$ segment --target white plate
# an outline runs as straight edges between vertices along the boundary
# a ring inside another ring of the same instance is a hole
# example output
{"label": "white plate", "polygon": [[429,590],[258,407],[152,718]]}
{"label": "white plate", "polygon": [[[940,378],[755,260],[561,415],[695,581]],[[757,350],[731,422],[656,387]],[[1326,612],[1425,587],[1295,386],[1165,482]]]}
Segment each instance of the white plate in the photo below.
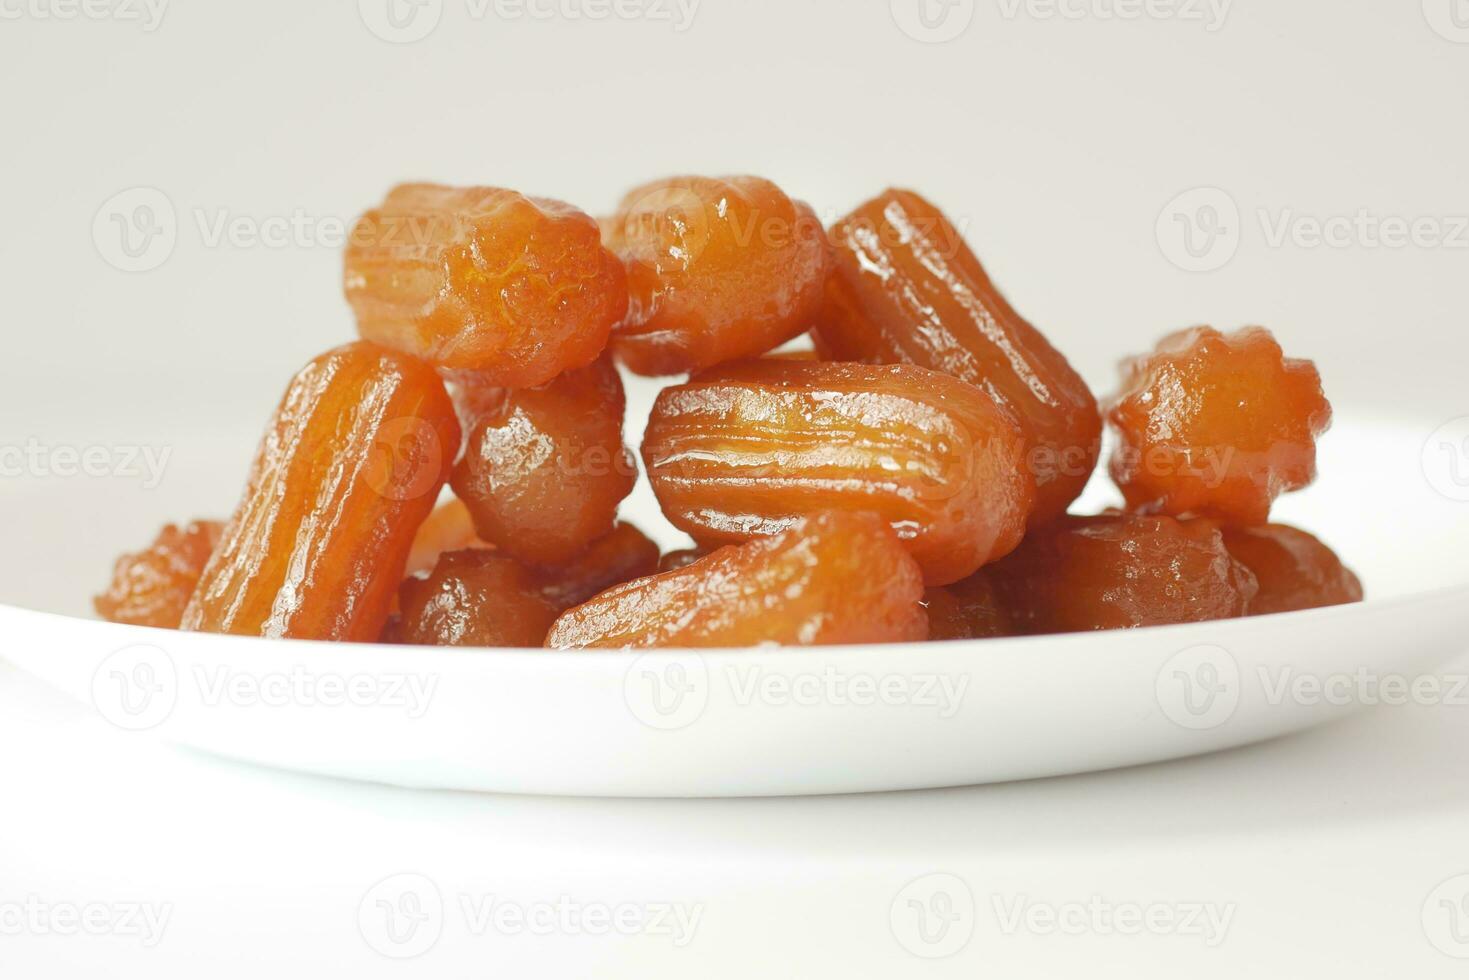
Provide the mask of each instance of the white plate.
{"label": "white plate", "polygon": [[1382,700],[1434,697],[1432,670],[1469,648],[1465,610],[1469,603],[1469,505],[1433,489],[1445,474],[1424,471],[1424,447],[1435,424],[1381,421],[1340,423],[1324,448],[1321,485],[1284,505],[1280,516],[1320,532],[1364,574],[1372,600],[1359,606],[1256,619],[1104,634],[908,646],[646,654],[458,651],[264,641],[123,627],[71,616],[104,579],[111,557],[165,520],[227,507],[249,451],[247,434],[179,436],[169,482],[148,493],[124,493],[111,481],[36,483],[6,493],[0,532],[17,546],[0,582],[0,594],[52,612],[0,605],[5,657],[93,706],[121,729],[273,767],[409,786],[523,793],[623,796],[737,796],[833,793],[955,786],[1112,768],[1221,750],[1305,729]]}

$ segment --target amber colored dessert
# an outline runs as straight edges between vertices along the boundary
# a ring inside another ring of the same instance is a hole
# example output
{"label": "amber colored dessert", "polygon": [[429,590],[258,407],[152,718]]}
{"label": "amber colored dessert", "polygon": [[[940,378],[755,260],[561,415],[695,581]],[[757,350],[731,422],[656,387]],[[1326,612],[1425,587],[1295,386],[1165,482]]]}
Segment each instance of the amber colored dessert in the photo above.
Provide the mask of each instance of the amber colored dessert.
{"label": "amber colored dessert", "polygon": [[883,519],[871,514],[834,512],[817,515],[778,535],[723,549],[685,568],[621,585],[565,613],[552,628],[545,645],[555,648],[738,647],[769,643],[797,646],[920,641],[928,637],[921,571]]}
{"label": "amber colored dessert", "polygon": [[1231,554],[1254,573],[1260,588],[1249,607],[1250,615],[1261,615],[1356,603],[1364,599],[1364,590],[1358,577],[1344,565],[1336,553],[1311,534],[1292,527],[1279,524],[1249,528],[1223,528],[1224,541]]}
{"label": "amber colored dessert", "polygon": [[1226,336],[1207,326],[1175,333],[1161,342],[1154,353],[1126,363],[1123,387],[1108,416],[1121,439],[1111,462],[1111,472],[1132,510],[1146,513],[1216,517],[1228,524],[1257,525],[1267,523],[1271,506],[1281,494],[1307,487],[1316,477],[1316,440],[1329,429],[1333,413],[1312,362],[1286,358],[1270,331],[1254,326]]}
{"label": "amber colored dessert", "polygon": [[448,476],[461,435],[453,407],[437,374],[423,362],[376,344],[357,342],[319,356],[292,380],[256,458],[242,502],[226,528],[183,617],[182,629],[283,638],[371,642],[381,635],[419,527],[429,515]]}
{"label": "amber colored dessert", "polygon": [[420,527],[414,539],[406,569],[406,575],[416,575],[429,572],[436,566],[440,557],[446,553],[477,548],[489,548],[493,547],[479,538],[466,505],[460,500],[454,499],[446,502],[435,509]]}
{"label": "amber colored dessert", "polygon": [[710,555],[716,549],[696,548],[678,550],[662,555],[657,568],[659,572],[669,572],[684,568]]}
{"label": "amber colored dessert", "polygon": [[1041,525],[1059,517],[1082,492],[1095,468],[1100,450],[1101,423],[1096,399],[1082,378],[1036,328],[1019,315],[994,285],[956,227],[930,202],[910,191],[888,190],[836,224],[830,233],[836,251],[823,308],[812,332],[818,349],[827,360],[911,364],[949,374],[983,388],[997,402],[1014,413],[1030,440],[1028,462],[1037,482],[1037,502],[1032,524]]}
{"label": "amber colored dessert", "polygon": [[1013,635],[1014,629],[986,570],[982,570],[973,576],[949,586],[929,589],[925,598],[930,624],[930,640],[937,640],[994,638]]}
{"label": "amber colored dessert", "polygon": [[653,487],[667,517],[703,545],[736,542],[784,531],[806,516],[830,510],[875,512],[886,518],[918,560],[930,586],[958,581],[1018,545],[1033,505],[1034,486],[1023,464],[1025,438],[1010,417],[980,389],[946,375],[907,365],[880,366],[757,359],[724,366],[659,394],[641,450]]}
{"label": "amber colored dessert", "polygon": [[445,554],[429,577],[404,580],[400,590],[401,615],[400,642],[411,645],[469,647],[540,647],[561,610],[541,595],[541,581],[534,571],[513,560],[482,549]]}
{"label": "amber colored dessert", "polygon": [[220,538],[224,525],[215,521],[196,521],[181,527],[167,524],[147,549],[118,558],[108,590],[94,599],[94,607],[101,617],[112,622],[166,629],[178,629],[183,613]]}
{"label": "amber colored dessert", "polygon": [[413,355],[442,368],[481,372],[496,386],[528,387],[546,383],[560,373],[589,365],[603,352],[613,326],[627,309],[626,273],[618,259],[602,247],[598,222],[570,205],[495,188],[408,184],[393,189],[379,208],[367,213],[354,228],[346,253],[344,284],[362,337]]}
{"label": "amber colored dessert", "polygon": [[1208,521],[1182,522],[1166,516],[1106,515],[1094,517],[1069,517],[1031,533],[1015,553],[984,571],[1018,634],[1046,634],[1127,628],[1229,619],[1245,615],[1259,587],[1252,572],[1231,556],[1217,527]]}
{"label": "amber colored dessert", "polygon": [[822,226],[809,206],[792,200],[771,182],[753,177],[676,177],[639,187],[626,196],[617,215],[606,223],[608,246],[623,259],[627,269],[630,300],[626,320],[613,332],[613,350],[636,373],[653,376],[689,373],[726,361],[763,354],[805,331],[819,307],[829,264],[829,246]]}
{"label": "amber colored dessert", "polygon": [[660,552],[658,546],[634,525],[622,521],[611,533],[597,540],[570,562],[562,567],[542,571],[541,595],[560,611],[582,604],[607,589],[634,579],[654,574],[659,568]]}
{"label": "amber colored dessert", "polygon": [[542,566],[566,563],[594,541],[611,533],[620,502],[632,491],[637,475],[635,460],[623,444],[624,394],[621,378],[609,356],[590,366],[561,376],[543,387],[500,391],[489,406],[481,395],[465,455],[451,477],[454,491],[468,507],[480,536],[511,557]]}

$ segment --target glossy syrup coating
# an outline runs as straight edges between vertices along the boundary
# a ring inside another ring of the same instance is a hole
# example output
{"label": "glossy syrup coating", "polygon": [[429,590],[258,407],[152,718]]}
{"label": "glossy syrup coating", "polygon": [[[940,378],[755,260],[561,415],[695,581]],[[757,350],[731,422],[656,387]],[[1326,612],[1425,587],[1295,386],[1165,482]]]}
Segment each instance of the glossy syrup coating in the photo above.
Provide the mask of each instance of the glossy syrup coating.
{"label": "glossy syrup coating", "polygon": [[675,571],[689,566],[713,553],[713,549],[695,547],[670,552],[662,556],[658,565],[658,572],[666,572]]}
{"label": "glossy syrup coating", "polygon": [[1018,634],[1046,634],[1130,628],[1236,618],[1246,614],[1258,588],[1254,574],[1231,556],[1217,527],[1206,521],[1181,522],[1172,518],[1131,515],[1107,515],[1095,517],[1070,517],[1031,532],[1016,553],[984,571]]}
{"label": "glossy syrup coating", "polygon": [[545,645],[555,648],[744,647],[767,643],[798,646],[920,641],[928,637],[921,571],[885,522],[875,515],[836,512],[817,515],[781,534],[722,549],[680,570],[629,582],[565,613],[554,626]]}
{"label": "glossy syrup coating", "polygon": [[602,357],[592,366],[568,373],[535,389],[503,390],[479,400],[465,454],[453,473],[452,484],[456,494],[467,506],[480,536],[508,555],[533,564],[558,565],[569,561],[594,541],[611,533],[620,502],[631,493],[637,476],[636,462],[623,443],[624,393],[621,377],[610,357]]}
{"label": "glossy syrup coating", "polygon": [[1333,416],[1316,368],[1310,361],[1287,359],[1269,330],[1253,326],[1227,336],[1206,326],[1175,333],[1162,341],[1154,353],[1125,364],[1123,387],[1108,416],[1120,439],[1111,463],[1111,474],[1124,493],[1130,509],[1146,513],[1216,517],[1231,525],[1266,524],[1272,504],[1281,494],[1307,487],[1316,477],[1316,440],[1328,430]]}
{"label": "glossy syrup coating", "polygon": [[1224,541],[1231,554],[1254,573],[1259,583],[1259,591],[1249,606],[1250,615],[1261,615],[1356,603],[1364,599],[1364,591],[1360,580],[1331,549],[1311,534],[1289,526],[1275,524],[1249,528],[1223,528]]}
{"label": "glossy syrup coating", "polygon": [[560,611],[582,604],[605,590],[632,580],[654,574],[659,568],[660,548],[633,524],[620,521],[611,533],[599,539],[563,567],[542,570],[542,596]]}
{"label": "glossy syrup coating", "polygon": [[94,599],[94,607],[101,617],[112,622],[166,629],[177,629],[187,605],[211,556],[219,542],[224,525],[216,521],[194,521],[182,527],[166,525],[151,545],[142,551],[123,555],[116,562],[111,583],[106,591]]}
{"label": "glossy syrup coating", "polygon": [[924,597],[929,616],[931,640],[972,639],[994,638],[1013,635],[1014,629],[986,570],[983,569],[967,579],[949,586],[929,589]]}
{"label": "glossy syrup coating", "polygon": [[942,372],[979,386],[1020,421],[1030,441],[1027,463],[1037,481],[1037,505],[1031,524],[1041,525],[1061,516],[1082,491],[1095,468],[1100,451],[1101,420],[1095,396],[1069,363],[998,291],[956,227],[930,202],[910,191],[889,190],[836,224],[830,233],[836,251],[824,306],[811,333],[826,360],[913,364]]}
{"label": "glossy syrup coating", "polygon": [[522,564],[489,551],[479,549],[445,554],[427,577],[408,578],[400,587],[401,620],[397,641],[410,645],[469,647],[540,647],[560,609],[542,596],[540,576]]}
{"label": "glossy syrup coating", "polygon": [[526,387],[543,384],[565,371],[587,366],[605,349],[612,326],[623,317],[627,303],[626,273],[618,259],[602,247],[597,221],[569,205],[495,188],[410,184],[395,188],[379,208],[367,213],[354,228],[346,253],[344,286],[362,337],[414,355],[442,368],[481,372],[491,384],[504,387]]}
{"label": "glossy syrup coating", "polygon": [[882,366],[757,359],[723,366],[660,393],[647,428],[642,453],[654,490],[668,519],[706,546],[782,532],[806,516],[829,510],[876,512],[887,519],[918,560],[930,585],[953,583],[1016,547],[1033,506],[1034,486],[1023,464],[1024,438],[1014,421],[980,389],[946,375],[907,365]]}
{"label": "glossy syrup coating", "polygon": [[421,361],[375,344],[360,341],[319,356],[293,379],[259,450],[243,497],[183,616],[182,629],[280,638],[372,642],[381,635],[419,528],[430,514],[448,475],[461,435],[452,405],[437,374]]}
{"label": "glossy syrup coating", "polygon": [[613,350],[630,369],[642,375],[658,376],[688,373],[726,361],[763,354],[805,331],[819,307],[829,264],[829,245],[819,220],[807,205],[792,200],[773,183],[756,177],[677,177],[642,186],[628,194],[615,217],[606,222],[608,246],[626,262],[630,300],[627,317],[613,334]]}

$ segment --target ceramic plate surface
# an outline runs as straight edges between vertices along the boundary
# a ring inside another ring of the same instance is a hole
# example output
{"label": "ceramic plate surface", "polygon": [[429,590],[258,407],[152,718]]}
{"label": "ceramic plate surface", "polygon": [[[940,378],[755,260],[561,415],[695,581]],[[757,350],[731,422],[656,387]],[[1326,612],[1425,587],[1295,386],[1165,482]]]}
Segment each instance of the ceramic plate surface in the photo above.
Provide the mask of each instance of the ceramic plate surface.
{"label": "ceramic plate surface", "polygon": [[[1112,768],[1224,749],[1300,731],[1385,700],[1431,696],[1432,671],[1469,647],[1469,478],[1430,436],[1436,426],[1407,420],[1342,419],[1324,445],[1319,486],[1282,504],[1278,516],[1321,534],[1364,576],[1371,600],[1358,606],[1227,622],[1078,636],[859,648],[629,653],[474,652],[263,641],[122,627],[86,619],[87,598],[103,584],[113,556],[146,540],[163,521],[227,512],[235,500],[255,431],[197,431],[170,437],[174,461],[165,480],[147,488],[104,480],[34,482],[6,487],[0,529],[13,548],[0,582],[0,655],[95,707],[125,737],[159,738],[267,766],[406,786],[520,793],[623,796],[751,796],[895,790],[976,784]],[[629,505],[631,519],[657,528],[645,486]],[[1091,503],[1106,505],[1108,492],[1099,485]]]}

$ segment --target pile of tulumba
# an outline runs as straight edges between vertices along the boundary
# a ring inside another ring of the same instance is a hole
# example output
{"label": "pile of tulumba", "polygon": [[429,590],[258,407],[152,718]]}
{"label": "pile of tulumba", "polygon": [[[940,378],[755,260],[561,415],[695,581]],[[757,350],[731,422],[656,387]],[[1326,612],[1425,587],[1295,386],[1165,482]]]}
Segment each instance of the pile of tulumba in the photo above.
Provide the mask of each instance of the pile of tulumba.
{"label": "pile of tulumba", "polygon": [[[167,527],[149,549],[121,558],[97,611],[117,623],[281,638],[487,647],[622,648],[902,642],[1127,628],[1284,612],[1361,600],[1359,580],[1310,534],[1268,521],[1274,499],[1315,480],[1316,441],[1332,414],[1313,364],[1287,358],[1268,330],[1184,330],[1128,364],[1107,415],[1119,438],[1110,468],[1127,508],[1084,517],[1067,514],[1098,466],[1103,416],[1091,391],[1063,356],[1000,295],[952,222],[917,193],[888,190],[826,230],[811,209],[761,178],[683,178],[639,187],[602,223],[568,205],[500,189],[402,185],[357,223],[346,253],[345,287],[362,339],[316,358],[293,379],[265,436],[233,519]],[[642,442],[642,461],[665,515],[694,545],[667,555],[617,513],[639,476],[623,438],[625,399],[618,363],[641,376],[688,375],[659,394]],[[808,332],[815,350],[769,353]]]}

